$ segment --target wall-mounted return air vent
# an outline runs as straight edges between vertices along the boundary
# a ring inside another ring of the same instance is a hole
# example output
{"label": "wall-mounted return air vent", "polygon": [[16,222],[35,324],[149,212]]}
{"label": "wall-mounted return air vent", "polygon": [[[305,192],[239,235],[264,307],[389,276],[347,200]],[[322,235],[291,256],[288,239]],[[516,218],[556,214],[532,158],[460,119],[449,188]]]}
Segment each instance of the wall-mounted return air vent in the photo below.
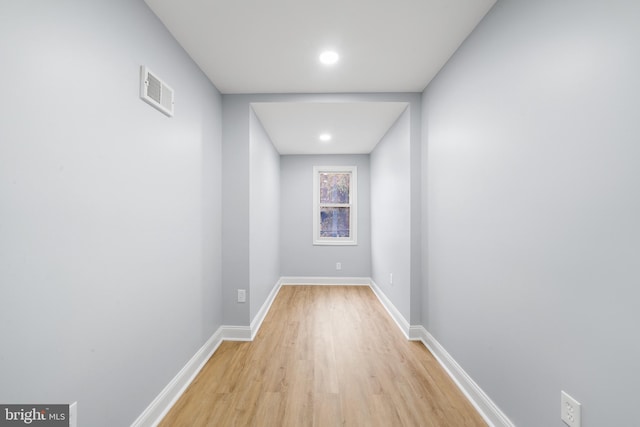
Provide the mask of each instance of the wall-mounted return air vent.
{"label": "wall-mounted return air vent", "polygon": [[141,66],[140,97],[146,102],[170,117],[173,117],[174,103],[174,91],[167,85],[154,73],[145,66]]}

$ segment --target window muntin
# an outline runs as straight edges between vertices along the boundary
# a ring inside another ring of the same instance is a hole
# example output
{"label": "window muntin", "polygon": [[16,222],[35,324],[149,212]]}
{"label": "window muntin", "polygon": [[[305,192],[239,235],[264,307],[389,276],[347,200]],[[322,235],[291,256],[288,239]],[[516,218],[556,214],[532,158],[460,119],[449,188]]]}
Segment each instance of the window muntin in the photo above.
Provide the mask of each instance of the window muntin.
{"label": "window muntin", "polygon": [[316,166],[314,170],[314,215],[313,219],[314,233],[314,245],[357,245],[356,234],[356,197],[357,170],[356,166],[332,166],[322,167]]}

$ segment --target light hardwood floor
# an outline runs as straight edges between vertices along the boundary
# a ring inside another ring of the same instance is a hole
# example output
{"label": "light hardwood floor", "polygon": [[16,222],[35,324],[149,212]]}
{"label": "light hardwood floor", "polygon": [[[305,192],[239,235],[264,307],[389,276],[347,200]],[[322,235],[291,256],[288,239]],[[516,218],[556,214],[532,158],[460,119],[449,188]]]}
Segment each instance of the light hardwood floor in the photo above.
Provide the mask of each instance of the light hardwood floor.
{"label": "light hardwood floor", "polygon": [[292,426],[426,426],[441,427],[486,426],[483,420],[450,379],[423,344],[406,340],[368,286],[282,286],[254,342],[223,342],[184,394],[161,423],[161,427],[188,426]]}

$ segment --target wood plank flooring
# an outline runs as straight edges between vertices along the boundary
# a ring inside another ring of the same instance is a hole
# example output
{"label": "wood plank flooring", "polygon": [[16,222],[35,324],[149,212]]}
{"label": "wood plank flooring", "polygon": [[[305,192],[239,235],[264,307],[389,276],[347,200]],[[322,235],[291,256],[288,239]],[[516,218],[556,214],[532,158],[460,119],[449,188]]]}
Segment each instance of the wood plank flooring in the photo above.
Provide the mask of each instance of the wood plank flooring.
{"label": "wood plank flooring", "polygon": [[254,342],[223,342],[190,386],[161,423],[160,427],[237,426],[292,426],[390,426],[465,427],[486,426],[483,420],[450,379],[423,344],[406,340],[368,286],[282,286]]}

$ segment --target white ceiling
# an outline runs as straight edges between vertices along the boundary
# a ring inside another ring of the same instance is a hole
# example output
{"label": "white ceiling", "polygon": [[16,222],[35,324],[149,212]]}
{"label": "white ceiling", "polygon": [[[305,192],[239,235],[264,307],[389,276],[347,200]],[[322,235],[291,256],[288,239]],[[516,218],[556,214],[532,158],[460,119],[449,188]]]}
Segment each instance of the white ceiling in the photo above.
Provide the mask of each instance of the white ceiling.
{"label": "white ceiling", "polygon": [[[280,154],[369,154],[409,104],[405,102],[363,102],[321,103],[279,102],[275,103],[252,103],[251,105]],[[332,135],[331,141],[323,142],[318,139],[321,133],[328,133]]]}
{"label": "white ceiling", "polygon": [[[342,93],[365,92],[421,92],[497,0],[182,0],[144,0],[219,90],[223,93]],[[378,114],[383,110],[388,112],[387,120],[396,113],[394,108],[373,108],[366,110],[366,102],[347,107],[352,112],[358,107],[373,114],[359,133],[354,131],[348,115],[342,120],[327,108],[322,108],[315,124],[305,115],[310,127],[307,133],[314,134],[324,121],[333,120],[335,134],[344,134],[359,147],[371,136],[366,128],[380,118]],[[292,120],[282,120],[281,113],[288,108],[276,104],[260,107],[259,117],[274,144],[293,151],[290,140],[279,142],[280,135],[292,136],[283,126],[291,125]],[[335,49],[340,55],[339,63],[329,67],[320,64],[317,56],[325,49]],[[309,147],[301,145],[300,151],[305,151]],[[279,117],[272,123],[269,117]]]}

